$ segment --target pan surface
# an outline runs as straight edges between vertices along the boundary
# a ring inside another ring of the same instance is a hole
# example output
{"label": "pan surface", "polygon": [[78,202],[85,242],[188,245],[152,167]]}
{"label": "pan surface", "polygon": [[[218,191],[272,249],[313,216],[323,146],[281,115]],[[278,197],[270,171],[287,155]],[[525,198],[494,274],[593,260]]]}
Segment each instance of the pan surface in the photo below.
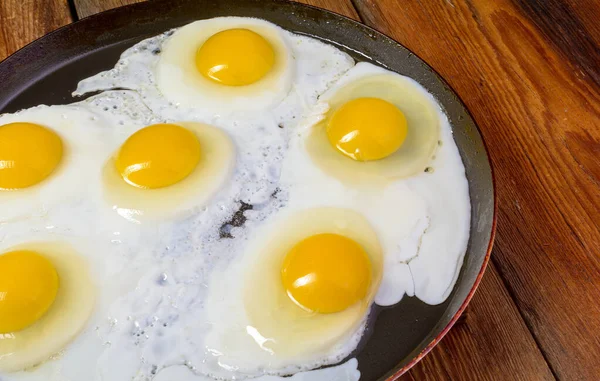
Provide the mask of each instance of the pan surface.
{"label": "pan surface", "polygon": [[430,306],[413,297],[406,297],[396,306],[385,308],[376,307],[370,316],[372,322],[359,349],[354,355],[358,358],[362,381],[395,379],[422,358],[445,334],[463,311],[478,285],[488,262],[494,236],[496,211],[493,175],[485,145],[475,124],[468,111],[458,97],[434,70],[407,49],[391,39],[359,23],[339,15],[315,8],[281,0],[268,1],[257,0],[159,0],[136,4],[98,14],[62,28],[32,43],[0,63],[0,82],[3,88],[0,94],[0,113],[11,112],[41,104],[64,104],[78,101],[70,95],[80,80],[114,66],[123,51],[143,39],[196,20],[222,16],[242,16],[263,18],[293,32],[312,36],[334,45],[350,54],[358,61],[366,61],[381,65],[418,81],[434,95],[445,110],[453,126],[454,138],[465,166],[469,187],[472,209],[470,238],[466,255],[454,290],[443,304]]}

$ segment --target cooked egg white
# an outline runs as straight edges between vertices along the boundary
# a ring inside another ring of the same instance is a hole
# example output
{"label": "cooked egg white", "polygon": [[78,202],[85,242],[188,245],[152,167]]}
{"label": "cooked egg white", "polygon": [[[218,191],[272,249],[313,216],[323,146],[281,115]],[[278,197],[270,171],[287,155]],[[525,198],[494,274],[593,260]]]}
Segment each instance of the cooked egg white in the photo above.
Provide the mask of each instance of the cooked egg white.
{"label": "cooked egg white", "polygon": [[[360,377],[360,373],[357,369],[357,363],[356,359],[352,359],[341,365],[336,367],[332,367],[305,372],[297,373],[290,377],[264,376],[252,379],[256,381],[284,381],[288,380],[293,381],[358,381]],[[172,366],[167,367],[159,371],[153,381],[169,381],[173,380],[184,381],[212,381],[213,379],[209,377],[195,374],[187,367],[183,365]]]}

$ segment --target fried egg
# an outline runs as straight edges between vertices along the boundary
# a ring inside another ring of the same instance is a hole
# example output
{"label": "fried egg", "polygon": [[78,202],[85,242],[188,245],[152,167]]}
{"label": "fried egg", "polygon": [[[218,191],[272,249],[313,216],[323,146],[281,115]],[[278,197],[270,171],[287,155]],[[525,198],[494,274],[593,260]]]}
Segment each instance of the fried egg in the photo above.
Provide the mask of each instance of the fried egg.
{"label": "fried egg", "polygon": [[15,113],[0,116],[0,223],[22,218],[44,215],[49,209],[66,200],[81,197],[87,186],[93,186],[98,168],[95,162],[95,155],[100,156],[103,149],[101,136],[102,130],[101,116],[77,105],[70,106],[40,106]]}
{"label": "fried egg", "polygon": [[30,367],[46,360],[66,346],[84,327],[93,309],[96,291],[95,286],[91,279],[85,259],[69,245],[56,242],[34,242],[20,245],[6,249],[0,254],[0,329],[0,371],[16,371]]}
{"label": "fried egg", "polygon": [[282,100],[290,90],[295,68],[294,59],[282,30],[274,24],[259,19],[236,17],[224,17],[194,22],[179,29],[165,42],[156,70],[157,85],[166,98],[173,103],[195,107],[227,109],[263,109],[274,105]]}
{"label": "fried egg", "polygon": [[319,98],[321,104],[314,109],[318,111],[327,110],[319,117],[320,121],[310,128],[307,139],[307,148],[316,163],[333,176],[354,184],[378,182],[382,180],[406,178],[424,170],[432,159],[439,140],[440,122],[438,112],[439,107],[433,97],[414,80],[367,63],[359,63],[350,70],[330,89]]}
{"label": "fried egg", "polygon": [[[209,286],[211,292],[207,301],[207,311],[212,327],[205,344],[209,351],[215,354],[220,366],[248,376],[255,376],[261,370],[275,374],[286,374],[341,360],[355,348],[357,336],[381,279],[383,258],[377,236],[365,218],[349,209],[317,208],[279,216],[253,234],[257,237],[250,241],[241,261],[223,274],[215,275]],[[239,286],[225,287],[233,282]]]}
{"label": "fried egg", "polygon": [[105,194],[113,208],[120,215],[130,220],[138,222],[144,219],[161,217],[179,214],[191,208],[204,205],[223,185],[230,176],[235,160],[235,149],[227,134],[212,126],[189,122],[176,122],[151,125],[138,130],[127,139],[105,166],[104,173]]}

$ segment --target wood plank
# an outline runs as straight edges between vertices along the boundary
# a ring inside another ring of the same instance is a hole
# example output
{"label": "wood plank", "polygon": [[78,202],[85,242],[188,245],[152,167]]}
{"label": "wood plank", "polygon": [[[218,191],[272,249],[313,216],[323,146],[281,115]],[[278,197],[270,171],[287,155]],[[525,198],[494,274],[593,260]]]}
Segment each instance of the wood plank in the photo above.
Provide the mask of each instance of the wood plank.
{"label": "wood plank", "polygon": [[600,347],[600,257],[598,249],[600,241],[600,73],[598,68],[600,32],[595,18],[600,12],[600,4],[593,1],[473,0],[424,1],[420,2],[357,0],[355,4],[366,23],[393,37],[408,47],[439,71],[464,100],[483,130],[496,170],[500,209],[494,261],[555,374],[561,379],[600,380],[598,362]]}
{"label": "wood plank", "polygon": [[49,0],[45,1],[23,0],[0,0],[0,61],[33,40],[38,38],[51,31],[72,21],[67,0]]}
{"label": "wood plank", "polygon": [[351,0],[295,0],[297,2],[325,9],[339,14],[350,18],[356,20],[360,21],[359,16]]}
{"label": "wood plank", "polygon": [[110,9],[118,7],[135,3],[143,2],[144,0],[80,0],[74,0],[75,8],[79,19],[104,11]]}
{"label": "wood plank", "polygon": [[[466,314],[437,347],[401,379],[410,380],[505,380],[507,375],[516,380],[551,380],[553,377],[533,339],[492,265],[482,283]],[[350,0],[341,1],[333,0],[301,0],[300,2],[324,8],[357,20],[358,15]],[[76,0],[79,15],[81,5],[87,7],[83,14],[89,14],[89,9],[93,9],[97,12],[109,9],[114,1],[86,0]],[[128,0],[121,0],[119,5],[123,5]]]}

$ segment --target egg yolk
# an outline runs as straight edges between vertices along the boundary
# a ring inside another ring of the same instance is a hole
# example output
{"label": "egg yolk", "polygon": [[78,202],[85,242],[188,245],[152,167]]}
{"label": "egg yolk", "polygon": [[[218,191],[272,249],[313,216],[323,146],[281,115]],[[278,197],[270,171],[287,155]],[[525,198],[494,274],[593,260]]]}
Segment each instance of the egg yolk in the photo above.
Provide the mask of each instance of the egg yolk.
{"label": "egg yolk", "polygon": [[185,178],[194,171],[201,158],[201,148],[199,140],[192,131],[174,124],[156,124],[144,128],[131,135],[121,147],[115,161],[116,169],[127,183],[133,186],[144,189],[155,189],[170,186],[177,183]]}
{"label": "egg yolk", "polygon": [[31,251],[14,251],[0,255],[0,334],[15,332],[25,328],[39,320],[48,310],[54,302],[59,286],[58,274],[50,261],[38,253]]}
{"label": "egg yolk", "polygon": [[351,306],[365,297],[371,282],[371,264],[367,254],[361,246],[351,239],[340,235],[326,233],[312,236],[305,239],[294,246],[284,260],[281,272],[283,285],[289,297],[301,307],[307,310],[322,313],[333,313],[342,311]]}
{"label": "egg yolk", "polygon": [[198,50],[196,56],[196,66],[200,73],[205,77],[215,82],[229,86],[245,86],[256,82],[265,76],[273,68],[275,61],[275,53],[270,43],[260,35],[248,29],[230,29],[214,34]]}
{"label": "egg yolk", "polygon": [[58,167],[63,155],[63,145],[59,136],[52,131],[38,124],[17,122],[0,126],[0,190],[13,190],[26,188],[41,182],[45,179]]}
{"label": "egg yolk", "polygon": [[396,152],[403,143],[407,134],[407,122],[403,113],[394,105],[384,100],[376,98],[357,98],[346,103],[337,110],[330,119],[326,128],[328,138],[332,146],[345,155],[357,161],[369,161],[382,159]]}

